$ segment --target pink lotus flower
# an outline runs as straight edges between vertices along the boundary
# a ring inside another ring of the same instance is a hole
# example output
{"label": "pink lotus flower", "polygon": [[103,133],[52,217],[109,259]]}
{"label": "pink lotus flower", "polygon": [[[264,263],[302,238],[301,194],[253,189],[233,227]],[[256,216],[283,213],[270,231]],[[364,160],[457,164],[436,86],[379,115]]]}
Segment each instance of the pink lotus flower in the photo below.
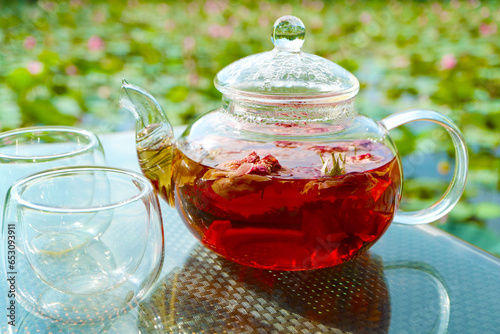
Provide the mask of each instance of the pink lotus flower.
{"label": "pink lotus flower", "polygon": [[218,1],[208,0],[205,4],[204,9],[207,14],[212,15],[216,15],[224,11],[228,6],[228,2],[226,1]]}
{"label": "pink lotus flower", "polygon": [[190,73],[188,76],[188,82],[190,86],[195,86],[199,84],[200,77],[199,76],[195,71],[194,73]]}
{"label": "pink lotus flower", "polygon": [[101,86],[100,88],[99,86],[97,93],[99,97],[103,99],[107,99],[111,96],[112,92],[112,90],[107,86]]}
{"label": "pink lotus flower", "polygon": [[476,8],[480,6],[480,1],[478,0],[469,0],[469,4],[474,8]]}
{"label": "pink lotus flower", "polygon": [[100,51],[104,49],[105,45],[104,46],[104,41],[98,36],[96,35],[94,35],[90,37],[88,41],[87,46],[90,51]]}
{"label": "pink lotus flower", "polygon": [[408,57],[404,56],[396,56],[398,57],[394,57],[392,63],[395,68],[405,68],[409,66],[410,65],[410,61]]}
{"label": "pink lotus flower", "polygon": [[44,2],[40,2],[40,6],[45,10],[49,12],[53,11],[56,7],[58,5],[54,2],[50,1],[42,1]]}
{"label": "pink lotus flower", "polygon": [[78,70],[76,66],[74,65],[68,65],[70,66],[66,67],[65,71],[69,76],[73,76],[77,74],[78,72]]}
{"label": "pink lotus flower", "polygon": [[211,37],[216,38],[220,38],[218,37],[224,38],[228,38],[232,36],[233,31],[232,27],[228,26],[221,26],[217,24],[212,24],[209,28],[208,32]]}
{"label": "pink lotus flower", "polygon": [[480,13],[483,18],[487,18],[490,17],[491,13],[489,9],[487,8],[489,7],[483,7],[480,9]]}
{"label": "pink lotus flower", "polygon": [[176,27],[176,25],[175,21],[171,20],[166,20],[164,24],[164,26],[165,30],[169,31],[173,31]]}
{"label": "pink lotus flower", "polygon": [[192,51],[196,45],[196,41],[193,37],[189,36],[187,37],[185,37],[183,41],[183,47],[185,51]]}
{"label": "pink lotus flower", "polygon": [[106,17],[104,13],[100,11],[96,11],[98,12],[95,12],[92,18],[92,21],[97,24],[102,24],[106,21]]}
{"label": "pink lotus flower", "polygon": [[261,27],[268,27],[270,23],[268,17],[264,15],[260,15],[258,19],[258,22]]}
{"label": "pink lotus flower", "polygon": [[479,28],[480,34],[483,36],[488,36],[496,33],[497,32],[497,28],[496,24],[493,23],[489,24],[481,23],[480,27]]}
{"label": "pink lotus flower", "polygon": [[450,3],[453,8],[456,9],[460,8],[461,4],[459,0],[451,0]]}
{"label": "pink lotus flower", "polygon": [[37,75],[41,73],[42,72],[44,68],[44,64],[39,61],[29,61],[27,65],[27,69],[29,73],[33,75]]}
{"label": "pink lotus flower", "polygon": [[447,54],[443,56],[443,57],[440,64],[442,69],[447,70],[453,69],[457,64],[457,60],[455,56],[452,54]]}
{"label": "pink lotus flower", "polygon": [[36,37],[31,36],[27,36],[29,37],[26,37],[23,44],[25,49],[27,50],[31,50],[32,49],[36,46],[37,42],[35,38]]}
{"label": "pink lotus flower", "polygon": [[444,10],[442,10],[439,15],[440,15],[440,18],[441,22],[445,22],[449,21],[450,17],[450,16],[449,12],[448,12]]}
{"label": "pink lotus flower", "polygon": [[309,1],[311,0],[305,0],[302,2],[302,6],[306,7],[311,8],[317,11],[321,11],[322,10],[324,6],[324,2],[323,1],[315,0]]}
{"label": "pink lotus flower", "polygon": [[368,24],[372,19],[371,14],[365,11],[361,13],[359,18],[361,23],[366,24]]}

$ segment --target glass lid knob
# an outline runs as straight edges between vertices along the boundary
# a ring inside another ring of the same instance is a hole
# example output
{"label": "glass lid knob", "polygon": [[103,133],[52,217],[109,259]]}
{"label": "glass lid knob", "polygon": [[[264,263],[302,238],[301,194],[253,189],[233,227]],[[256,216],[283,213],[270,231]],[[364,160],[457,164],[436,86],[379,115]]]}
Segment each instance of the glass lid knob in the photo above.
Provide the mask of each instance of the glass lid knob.
{"label": "glass lid knob", "polygon": [[222,92],[225,97],[232,100],[242,100],[269,105],[275,103],[281,106],[287,103],[330,104],[346,101],[350,105],[359,88],[359,82],[353,75],[337,64],[323,57],[301,51],[305,38],[305,27],[303,22],[295,16],[283,16],[274,22],[271,38],[274,45],[273,50],[247,56],[227,66],[218,73],[214,81],[217,89]]}
{"label": "glass lid knob", "polygon": [[274,23],[273,30],[271,37],[273,43],[277,49],[285,51],[294,52],[299,52],[304,42],[305,38],[305,27],[302,21],[298,18],[294,16],[283,16]]}

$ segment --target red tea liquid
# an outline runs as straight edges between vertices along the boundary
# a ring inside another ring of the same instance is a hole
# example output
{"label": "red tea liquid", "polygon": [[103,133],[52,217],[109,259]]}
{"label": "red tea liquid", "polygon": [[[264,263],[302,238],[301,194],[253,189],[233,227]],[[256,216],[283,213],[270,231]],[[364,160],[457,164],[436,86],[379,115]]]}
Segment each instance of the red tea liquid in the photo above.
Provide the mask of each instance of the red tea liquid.
{"label": "red tea liquid", "polygon": [[[361,141],[321,145],[303,143],[277,142],[264,144],[224,143],[224,149],[192,160],[179,149],[174,149],[172,188],[173,194],[163,193],[164,197],[173,200],[185,223],[199,240],[210,249],[234,262],[259,268],[279,270],[304,270],[334,266],[358,256],[380,238],[391,222],[400,199],[401,185],[401,174],[398,161],[387,147],[379,143]],[[266,175],[228,171],[226,161],[249,157],[254,151],[261,158],[270,154],[278,160],[281,168]],[[323,161],[332,156],[331,152],[345,156],[344,174],[336,176],[322,175]],[[161,179],[155,183],[162,184]]]}

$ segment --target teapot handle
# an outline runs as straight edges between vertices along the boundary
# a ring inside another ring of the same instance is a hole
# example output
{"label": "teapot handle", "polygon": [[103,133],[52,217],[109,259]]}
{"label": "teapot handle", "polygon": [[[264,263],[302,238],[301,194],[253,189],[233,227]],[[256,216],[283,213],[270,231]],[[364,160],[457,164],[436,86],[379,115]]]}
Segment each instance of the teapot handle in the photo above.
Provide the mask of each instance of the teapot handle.
{"label": "teapot handle", "polygon": [[438,124],[442,126],[447,130],[451,137],[455,147],[455,163],[454,174],[450,184],[442,197],[435,203],[429,207],[418,211],[405,212],[398,210],[394,218],[394,222],[404,224],[415,225],[429,223],[438,220],[447,214],[453,208],[460,198],[465,188],[467,176],[468,164],[468,154],[467,147],[462,134],[455,124],[447,116],[431,110],[421,109],[414,109],[400,112],[390,115],[379,122],[389,131],[401,125],[415,121],[430,121]]}

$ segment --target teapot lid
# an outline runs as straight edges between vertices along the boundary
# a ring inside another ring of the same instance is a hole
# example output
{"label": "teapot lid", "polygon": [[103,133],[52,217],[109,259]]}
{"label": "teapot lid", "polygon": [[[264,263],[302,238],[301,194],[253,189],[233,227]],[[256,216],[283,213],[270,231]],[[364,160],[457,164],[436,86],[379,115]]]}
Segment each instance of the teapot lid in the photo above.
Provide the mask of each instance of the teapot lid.
{"label": "teapot lid", "polygon": [[216,88],[226,96],[232,99],[243,99],[258,102],[274,102],[285,103],[289,102],[322,103],[340,102],[350,99],[356,95],[359,90],[359,83],[355,76],[334,62],[319,56],[302,52],[301,48],[305,39],[305,26],[299,18],[292,16],[285,16],[278,19],[274,24],[271,39],[275,47],[272,51],[260,53],[243,58],[227,66],[216,75],[215,82]]}

